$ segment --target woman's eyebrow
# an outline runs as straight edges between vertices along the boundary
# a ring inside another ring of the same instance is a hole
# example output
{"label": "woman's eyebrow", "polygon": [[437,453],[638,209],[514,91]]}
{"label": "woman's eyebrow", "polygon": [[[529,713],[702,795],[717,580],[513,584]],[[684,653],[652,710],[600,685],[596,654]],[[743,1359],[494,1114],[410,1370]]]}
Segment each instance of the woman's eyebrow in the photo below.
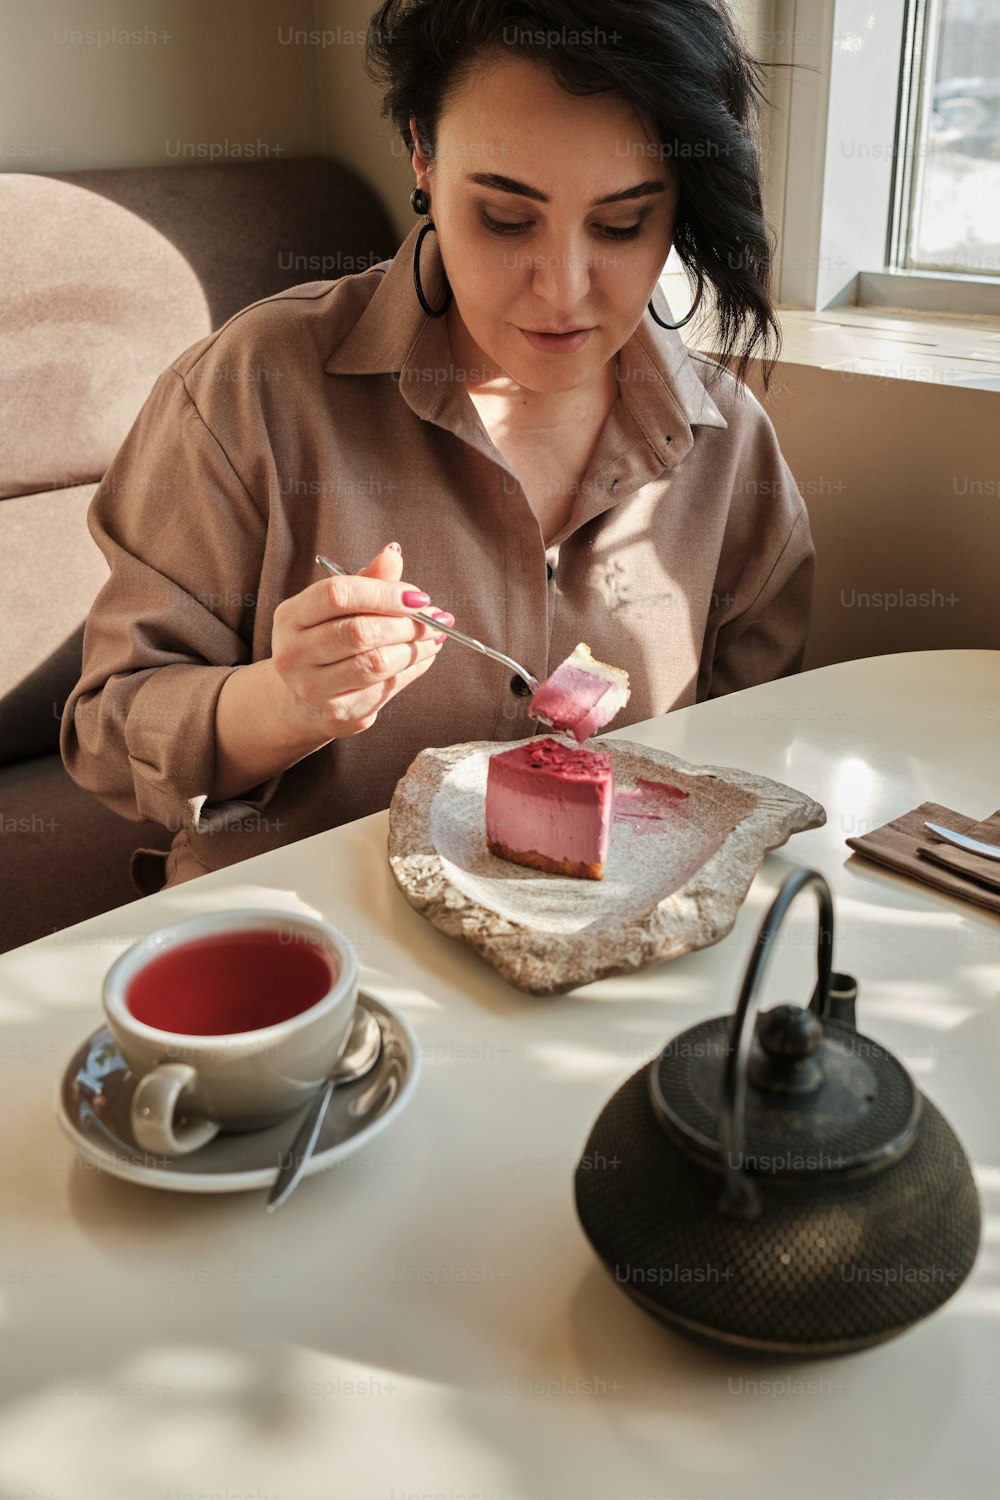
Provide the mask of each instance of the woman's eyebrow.
{"label": "woman's eyebrow", "polygon": [[[500,174],[478,172],[468,174],[467,180],[482,186],[521,196],[543,203],[548,203],[552,200],[540,190]],[[648,196],[654,193],[666,191],[666,183],[656,180],[648,180],[593,201],[590,207],[594,207]]]}

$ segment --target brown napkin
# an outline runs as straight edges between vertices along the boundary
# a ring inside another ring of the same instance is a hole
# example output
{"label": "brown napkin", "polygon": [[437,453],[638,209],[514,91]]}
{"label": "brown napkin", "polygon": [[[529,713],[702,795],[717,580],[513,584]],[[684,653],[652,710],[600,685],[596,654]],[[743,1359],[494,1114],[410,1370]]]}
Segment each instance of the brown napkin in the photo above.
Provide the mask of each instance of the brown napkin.
{"label": "brown napkin", "polygon": [[1000,845],[1000,810],[981,822],[941,805],[927,802],[864,836],[845,840],[850,847],[864,856],[949,893],[1000,913],[1000,862],[962,850],[945,842],[925,828],[925,821],[931,821],[980,840]]}

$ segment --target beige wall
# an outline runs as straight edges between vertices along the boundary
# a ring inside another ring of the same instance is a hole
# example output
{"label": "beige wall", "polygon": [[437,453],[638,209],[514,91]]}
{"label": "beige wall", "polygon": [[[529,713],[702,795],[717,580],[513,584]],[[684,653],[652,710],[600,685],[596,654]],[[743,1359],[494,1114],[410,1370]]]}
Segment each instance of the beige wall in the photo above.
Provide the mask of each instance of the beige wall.
{"label": "beige wall", "polygon": [[783,451],[806,501],[818,557],[814,621],[805,664],[807,668],[859,657],[903,651],[951,648],[1000,648],[1000,610],[997,606],[997,561],[1000,551],[1000,394],[791,364],[780,365],[768,407]]}
{"label": "beige wall", "polygon": [[[313,29],[314,0],[143,0],[4,0],[0,25],[0,169],[41,172],[217,159],[278,159],[324,153],[320,89],[316,47],[281,44],[278,28]],[[106,33],[82,40],[73,33]]]}
{"label": "beige wall", "polygon": [[320,31],[340,39],[335,43],[319,46],[318,53],[323,101],[326,154],[338,156],[353,165],[375,188],[385,204],[402,240],[415,221],[408,199],[415,182],[409,160],[388,122],[381,119],[378,109],[378,92],[363,73],[361,40],[377,0],[315,0]]}

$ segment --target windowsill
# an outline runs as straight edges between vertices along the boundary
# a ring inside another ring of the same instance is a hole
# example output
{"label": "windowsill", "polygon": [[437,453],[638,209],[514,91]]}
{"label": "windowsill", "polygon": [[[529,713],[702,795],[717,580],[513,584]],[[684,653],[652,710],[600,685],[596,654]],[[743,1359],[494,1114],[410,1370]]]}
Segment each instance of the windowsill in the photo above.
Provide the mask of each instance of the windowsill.
{"label": "windowsill", "polygon": [[856,306],[872,311],[928,313],[940,315],[951,321],[1000,319],[1000,276],[983,276],[961,271],[895,269],[878,271],[860,271],[850,289],[852,293],[826,306]]}
{"label": "windowsill", "polygon": [[[816,312],[790,308],[777,309],[783,337],[780,364],[808,366],[858,378],[894,379],[974,390],[1000,392],[1000,317],[982,316],[962,318],[936,313],[847,306]],[[690,305],[690,294],[683,276],[661,277],[662,290],[679,315]],[[681,331],[686,343],[709,354],[713,349],[700,318]]]}
{"label": "windowsill", "polygon": [[890,311],[856,306],[815,313],[792,309],[778,309],[783,338],[782,363],[802,364],[846,374],[1000,392],[1000,318],[957,319],[940,314]]}

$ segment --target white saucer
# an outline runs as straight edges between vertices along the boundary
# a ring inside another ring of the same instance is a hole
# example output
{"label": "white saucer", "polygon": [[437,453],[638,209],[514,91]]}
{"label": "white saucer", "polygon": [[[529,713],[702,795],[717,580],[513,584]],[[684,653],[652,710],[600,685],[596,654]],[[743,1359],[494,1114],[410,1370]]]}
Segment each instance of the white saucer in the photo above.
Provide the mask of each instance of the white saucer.
{"label": "white saucer", "polygon": [[[101,1026],[74,1052],[60,1079],[55,1102],[57,1118],[79,1154],[123,1180],[169,1190],[200,1193],[234,1192],[271,1186],[297,1132],[299,1114],[263,1130],[220,1135],[198,1151],[183,1157],[152,1156],[135,1143],[129,1124],[131,1097],[136,1085],[108,1028]],[[413,1095],[420,1073],[420,1045],[407,1020],[363,988],[358,995],[377,1018],[382,1034],[382,1050],[374,1070],[356,1083],[341,1086],[333,1093],[314,1154],[304,1170],[306,1177],[322,1172],[368,1144],[398,1116]]]}

